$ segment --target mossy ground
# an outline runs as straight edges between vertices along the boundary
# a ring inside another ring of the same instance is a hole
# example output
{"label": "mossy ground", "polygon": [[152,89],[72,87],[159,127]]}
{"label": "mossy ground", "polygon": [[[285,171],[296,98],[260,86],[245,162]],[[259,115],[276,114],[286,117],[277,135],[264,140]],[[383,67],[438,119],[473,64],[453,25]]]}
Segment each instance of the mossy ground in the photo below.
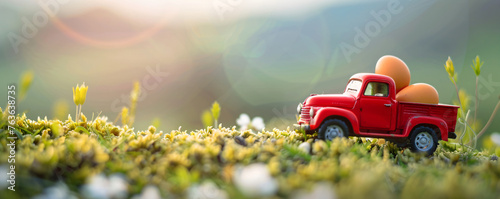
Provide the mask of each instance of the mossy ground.
{"label": "mossy ground", "polygon": [[[5,187],[0,192],[3,198],[25,198],[42,194],[44,190],[62,181],[67,185],[72,194],[78,197],[85,197],[83,187],[91,176],[99,174],[109,175],[121,173],[128,184],[126,198],[140,194],[143,188],[148,185],[156,186],[163,198],[186,198],[190,187],[209,181],[213,183],[231,198],[247,198],[240,188],[235,185],[234,178],[236,168],[255,163],[264,163],[278,185],[278,189],[266,198],[288,198],[312,189],[319,183],[327,182],[338,198],[497,198],[500,194],[500,164],[493,154],[471,150],[458,145],[441,142],[437,150],[432,156],[428,157],[412,153],[407,149],[397,148],[394,144],[377,140],[368,141],[360,138],[336,139],[330,142],[325,142],[288,130],[277,130],[257,132],[239,131],[234,128],[208,128],[189,132],[181,129],[168,132],[162,132],[153,127],[143,131],[138,131],[128,127],[115,126],[104,117],[88,120],[84,116],[82,122],[51,120],[30,120],[25,117],[17,117],[15,125],[19,138],[16,142],[16,191],[12,192]],[[7,123],[4,117],[0,134],[0,165],[11,165],[7,162],[9,154]],[[299,145],[305,142],[310,143],[310,151],[305,151]]]}

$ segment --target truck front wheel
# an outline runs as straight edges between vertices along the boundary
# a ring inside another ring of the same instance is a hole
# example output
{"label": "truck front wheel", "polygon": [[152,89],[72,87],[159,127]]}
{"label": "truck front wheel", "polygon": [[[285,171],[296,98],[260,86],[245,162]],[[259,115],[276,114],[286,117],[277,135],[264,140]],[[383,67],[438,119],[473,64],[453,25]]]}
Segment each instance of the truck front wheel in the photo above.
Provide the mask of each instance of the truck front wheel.
{"label": "truck front wheel", "polygon": [[321,126],[318,132],[318,136],[320,139],[327,140],[332,140],[337,137],[348,137],[349,133],[347,124],[343,121],[338,119],[329,119],[324,122]]}
{"label": "truck front wheel", "polygon": [[436,133],[432,128],[424,126],[421,126],[414,129],[411,134],[410,143],[410,149],[414,152],[421,153],[425,153],[429,155],[433,154],[437,147],[438,143],[438,141]]}

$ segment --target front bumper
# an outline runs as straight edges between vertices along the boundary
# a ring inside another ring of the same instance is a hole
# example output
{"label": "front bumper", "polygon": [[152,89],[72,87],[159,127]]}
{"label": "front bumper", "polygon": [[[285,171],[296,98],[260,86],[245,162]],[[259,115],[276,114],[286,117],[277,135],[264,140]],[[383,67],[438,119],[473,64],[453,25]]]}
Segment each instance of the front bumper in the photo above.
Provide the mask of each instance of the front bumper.
{"label": "front bumper", "polygon": [[293,127],[294,125],[294,130],[305,131],[309,131],[310,129],[310,125],[308,124],[294,124]]}
{"label": "front bumper", "polygon": [[448,138],[451,139],[456,139],[457,138],[457,134],[456,136],[455,132],[449,132],[448,134]]}

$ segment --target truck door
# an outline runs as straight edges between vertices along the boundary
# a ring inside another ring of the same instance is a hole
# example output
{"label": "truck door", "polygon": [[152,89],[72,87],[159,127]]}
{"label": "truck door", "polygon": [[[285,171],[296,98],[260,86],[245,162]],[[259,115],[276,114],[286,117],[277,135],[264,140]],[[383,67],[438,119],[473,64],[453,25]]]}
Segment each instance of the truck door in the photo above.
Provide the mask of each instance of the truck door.
{"label": "truck door", "polygon": [[390,99],[389,90],[389,86],[387,83],[379,82],[369,82],[366,87],[364,91],[361,95],[359,103],[360,111],[360,125],[361,129],[386,130],[391,130],[392,115],[393,111],[396,107],[395,103]]}

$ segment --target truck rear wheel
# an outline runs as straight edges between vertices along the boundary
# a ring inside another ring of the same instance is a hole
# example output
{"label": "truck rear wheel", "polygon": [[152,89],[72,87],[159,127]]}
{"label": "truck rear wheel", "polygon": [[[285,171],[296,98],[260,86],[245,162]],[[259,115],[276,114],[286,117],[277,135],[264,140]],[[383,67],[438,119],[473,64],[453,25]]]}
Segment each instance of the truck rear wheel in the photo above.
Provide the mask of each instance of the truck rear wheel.
{"label": "truck rear wheel", "polygon": [[330,140],[330,141],[337,137],[345,137],[347,138],[349,134],[348,126],[344,121],[337,119],[329,119],[324,122],[321,126],[318,132],[318,137],[321,139],[326,140]]}
{"label": "truck rear wheel", "polygon": [[436,149],[437,148],[438,142],[437,136],[435,130],[429,127],[423,126],[421,126],[414,129],[411,134],[410,143],[410,148],[413,152],[420,153],[425,153],[428,155],[432,155]]}

